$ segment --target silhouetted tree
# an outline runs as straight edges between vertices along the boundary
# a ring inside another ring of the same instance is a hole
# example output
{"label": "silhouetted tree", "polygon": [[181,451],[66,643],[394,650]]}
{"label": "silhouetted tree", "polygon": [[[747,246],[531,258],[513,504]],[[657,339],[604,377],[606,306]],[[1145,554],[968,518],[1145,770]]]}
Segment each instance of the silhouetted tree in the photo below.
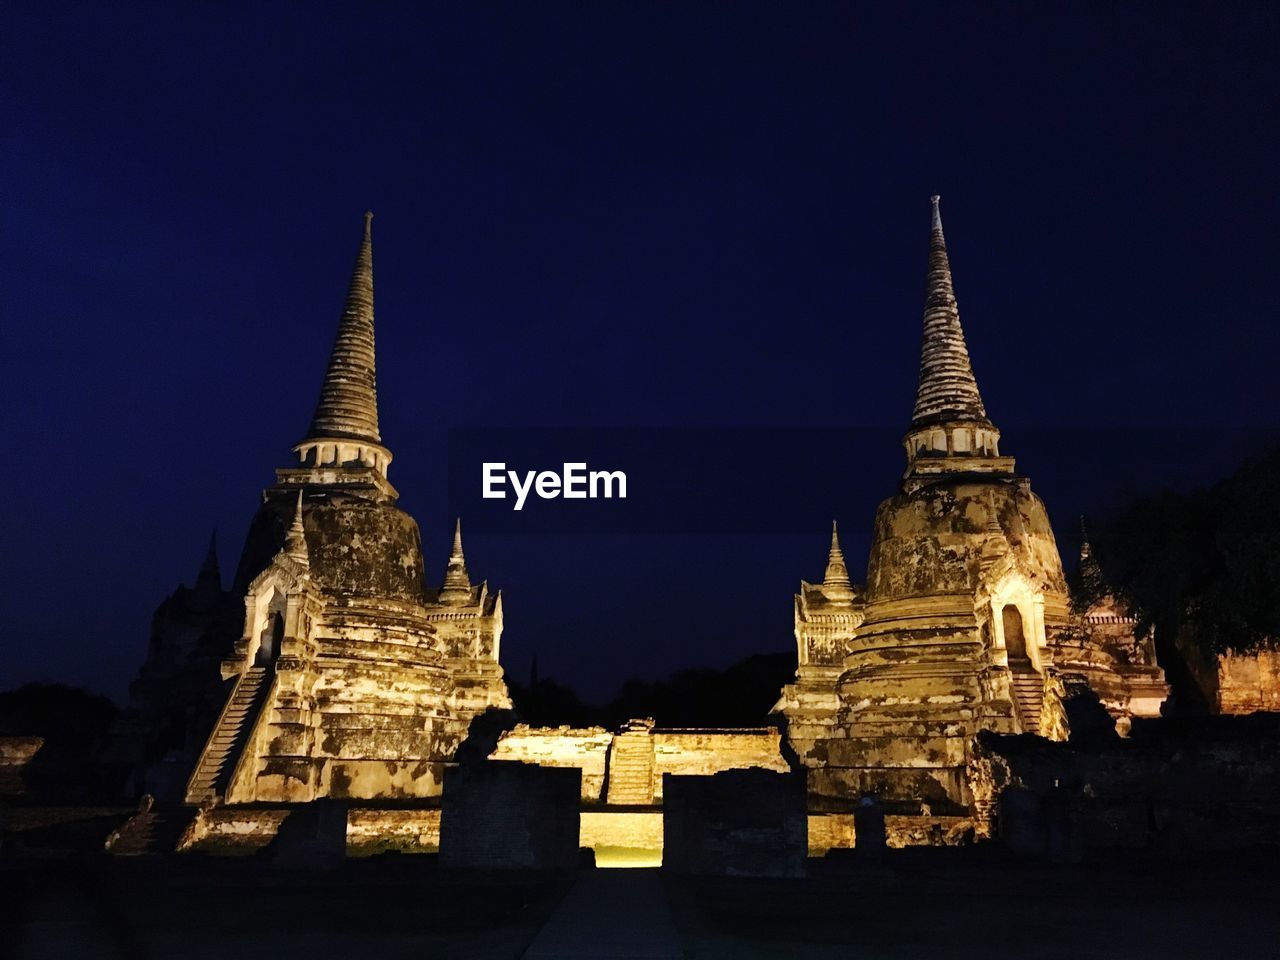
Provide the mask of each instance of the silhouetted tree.
{"label": "silhouetted tree", "polygon": [[795,668],[794,653],[754,655],[723,669],[699,668],[681,670],[665,680],[649,681],[636,678],[625,680],[616,696],[601,708],[584,702],[570,688],[550,680],[539,680],[528,686],[508,681],[515,710],[522,721],[535,726],[604,726],[614,730],[628,719],[651,717],[661,726],[756,726],[770,722],[768,713],[778,698],[782,686],[792,680]]}
{"label": "silhouetted tree", "polygon": [[781,687],[792,679],[795,668],[795,654],[756,654],[724,669],[699,668],[683,670],[664,680],[655,681],[627,680],[617,696],[602,709],[606,725],[614,727],[633,717],[651,717],[661,726],[754,726],[767,722],[770,710],[779,697]]}
{"label": "silhouetted tree", "polygon": [[1169,644],[1176,638],[1207,654],[1228,650],[1244,651],[1273,643],[1280,634],[1280,448],[1244,464],[1235,474],[1210,488],[1183,494],[1168,491],[1136,499],[1099,530],[1094,547],[1109,587],[1135,607],[1143,629],[1155,626],[1157,641]]}
{"label": "silhouetted tree", "polygon": [[599,723],[599,712],[597,708],[583,702],[572,689],[549,679],[539,679],[529,685],[524,685],[508,680],[508,687],[516,714],[522,722],[535,726],[559,726],[586,727]]}

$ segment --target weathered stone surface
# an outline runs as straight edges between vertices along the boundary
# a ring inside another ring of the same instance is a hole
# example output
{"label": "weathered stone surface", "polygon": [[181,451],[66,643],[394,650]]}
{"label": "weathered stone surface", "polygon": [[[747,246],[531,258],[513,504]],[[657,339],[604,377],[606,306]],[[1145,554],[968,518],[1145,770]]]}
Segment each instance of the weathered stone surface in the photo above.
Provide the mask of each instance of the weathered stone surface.
{"label": "weathered stone surface", "polygon": [[[307,550],[316,586],[333,595],[395,600],[421,605],[425,603],[424,573],[419,530],[415,519],[394,505],[338,489],[307,494],[303,502]],[[243,583],[242,593],[282,549],[296,503],[296,489],[271,488],[252,522],[236,578],[237,584]]]}
{"label": "weathered stone surface", "polygon": [[815,742],[830,736],[840,708],[837,686],[849,642],[863,621],[864,598],[862,588],[851,585],[834,522],[824,581],[816,585],[802,581],[800,593],[794,597],[794,631],[797,649],[796,682],[785,687],[773,710],[786,716],[788,741],[804,763],[814,763],[813,748]]}
{"label": "weathered stone surface", "polygon": [[974,794],[982,797],[991,822],[985,828],[1016,851],[1073,860],[1121,849],[1145,849],[1166,852],[1206,852],[1280,845],[1280,717],[1261,714],[1247,717],[1223,717],[1181,721],[1146,719],[1135,721],[1131,737],[1056,744],[1039,738],[980,735],[971,770]]}
{"label": "weathered stone surface", "polygon": [[501,597],[469,582],[457,533],[443,591],[426,587],[418,523],[396,506],[396,493],[385,477],[392,454],[380,443],[375,390],[371,245],[367,221],[348,299],[310,432],[294,449],[299,463],[280,470],[251,526],[233,589],[243,600],[241,636],[223,656],[221,674],[233,682],[187,784],[186,800],[193,804],[305,803],[324,799],[410,801],[439,797],[445,773],[473,718],[488,708],[510,706],[497,657],[502,624]]}
{"label": "weathered stone surface", "polygon": [[435,853],[439,848],[441,811],[438,807],[351,807],[347,819],[347,855],[352,856],[370,856],[388,852],[407,853]]}
{"label": "weathered stone surface", "polygon": [[330,800],[320,800],[295,807],[280,825],[274,838],[266,849],[272,863],[280,866],[308,869],[332,869],[346,857],[348,822],[348,809],[346,804]]}
{"label": "weathered stone surface", "polygon": [[578,862],[580,773],[575,769],[547,768],[506,761],[487,762],[450,768],[445,777],[440,834],[441,864],[461,868],[518,868],[561,869],[573,867]]}
{"label": "weathered stone surface", "polygon": [[[1111,599],[1082,614],[1073,613],[1056,541],[1043,503],[999,448],[999,434],[981,402],[962,330],[935,196],[919,387],[913,418],[905,440],[908,467],[899,492],[881,503],[876,514],[865,589],[840,593],[851,608],[845,621],[833,619],[820,590],[804,589],[796,607],[800,669],[776,708],[788,715],[791,743],[810,772],[810,792],[827,807],[871,793],[900,814],[927,803],[935,814],[965,816],[974,802],[965,773],[972,737],[980,731],[1068,736],[1071,718],[1063,701],[1068,677],[1079,678],[1126,729],[1132,717],[1156,714],[1167,691],[1150,642],[1136,639],[1133,622]],[[838,680],[831,680],[832,668],[807,665],[827,653],[823,643],[839,645],[845,652]]]}
{"label": "weathered stone surface", "polygon": [[[582,771],[582,799],[585,804],[603,803],[631,805],[661,804],[664,773],[708,776],[723,770],[755,768],[784,772],[791,768],[784,756],[781,731],[776,727],[745,728],[663,729],[635,720],[616,735],[601,728],[532,728],[522,723],[503,735],[491,757],[496,760],[513,760],[550,767],[576,767]],[[648,757],[643,767],[649,784],[638,792],[625,795],[605,791],[606,780],[615,774],[611,767],[618,759],[616,744],[625,736]]]}
{"label": "weathered stone surface", "polygon": [[234,805],[226,806],[201,807],[177,844],[177,852],[230,853],[241,855],[262,850],[273,840],[281,825],[291,812],[291,808],[282,806],[267,807]]}
{"label": "weathered stone surface", "polygon": [[575,768],[581,771],[581,798],[584,803],[602,802],[608,754],[614,735],[602,727],[576,729],[568,727],[550,728],[535,728],[521,723],[503,735],[491,756],[493,760],[515,761],[546,767]]}
{"label": "weathered stone surface", "polygon": [[27,789],[24,772],[32,760],[45,744],[44,738],[36,736],[2,736],[0,740],[0,797],[14,797],[22,795]]}
{"label": "weathered stone surface", "polygon": [[347,298],[317,406],[307,435],[307,439],[346,438],[380,443],[376,389],[376,372],[371,227],[372,213],[366,213],[364,234],[359,247]]}
{"label": "weathered stone surface", "polygon": [[1280,712],[1280,650],[1266,649],[1246,654],[1221,654],[1217,660],[1217,709],[1224,714],[1243,714],[1262,711]]}
{"label": "weathered stone surface", "polygon": [[763,876],[802,876],[806,868],[807,846],[807,821],[805,779],[799,772],[782,774],[753,769],[724,771],[709,777],[667,775],[664,779],[664,868],[679,873]]}
{"label": "weathered stone surface", "polygon": [[662,812],[655,810],[632,811],[617,809],[583,809],[580,818],[580,845],[595,851],[598,865],[607,865],[609,857],[621,855],[635,863],[638,854],[647,853],[651,855],[649,862],[660,865],[664,841]]}

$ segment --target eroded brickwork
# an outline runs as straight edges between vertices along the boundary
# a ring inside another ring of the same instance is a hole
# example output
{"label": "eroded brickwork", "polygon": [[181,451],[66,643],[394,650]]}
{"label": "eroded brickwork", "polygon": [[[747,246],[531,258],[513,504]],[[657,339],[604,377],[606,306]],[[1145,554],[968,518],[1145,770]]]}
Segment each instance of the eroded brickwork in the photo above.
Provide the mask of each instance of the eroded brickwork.
{"label": "eroded brickwork", "polygon": [[[965,815],[974,801],[965,772],[973,738],[980,730],[1067,737],[1069,729],[1059,698],[1069,683],[1087,683],[1121,724],[1158,711],[1167,691],[1149,642],[1135,638],[1132,619],[1107,606],[1074,615],[1046,507],[999,448],[1000,435],[982,402],[961,327],[938,205],[934,197],[920,373],[913,419],[904,440],[908,464],[898,492],[877,509],[865,589],[853,587],[836,599],[805,583],[796,604],[799,670],[776,708],[788,717],[791,743],[807,767],[812,801],[825,809],[851,803],[866,794],[881,798],[895,814]],[[825,643],[840,646],[838,656]]]}
{"label": "eroded brickwork", "polygon": [[498,661],[502,620],[501,597],[468,579],[458,531],[442,588],[427,588],[418,525],[398,504],[387,474],[392,455],[382,442],[377,417],[370,226],[367,218],[353,277],[316,412],[306,438],[294,447],[297,464],[280,470],[252,524],[236,580],[243,599],[243,631],[220,665],[231,688],[187,785],[186,798],[192,804],[296,803],[317,800],[422,800],[440,796],[445,771],[475,716],[487,708],[510,706]]}

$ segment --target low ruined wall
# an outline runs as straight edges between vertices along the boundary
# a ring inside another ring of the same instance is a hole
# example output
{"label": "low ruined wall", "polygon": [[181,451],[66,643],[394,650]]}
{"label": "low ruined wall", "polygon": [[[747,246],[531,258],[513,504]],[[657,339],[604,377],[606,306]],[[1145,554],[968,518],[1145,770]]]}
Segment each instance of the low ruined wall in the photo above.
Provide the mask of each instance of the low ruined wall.
{"label": "low ruined wall", "polygon": [[1256,714],[1237,717],[1208,717],[1189,720],[1136,720],[1130,736],[1086,743],[1052,743],[1038,738],[979,735],[971,777],[976,801],[990,815],[989,829],[1002,843],[1017,852],[1080,860],[1112,850],[1150,849],[1166,853],[1217,852],[1280,844],[1280,714]]}
{"label": "low ruined wall", "polygon": [[[782,773],[789,769],[781,753],[781,734],[776,728],[745,729],[655,729],[649,736],[653,751],[654,800],[661,803],[663,775],[707,776],[729,769],[761,768]],[[546,767],[575,768],[582,770],[582,800],[586,803],[602,802],[609,752],[615,736],[603,728],[534,728],[521,724],[502,736],[490,759],[509,760]]]}
{"label": "low ruined wall", "polygon": [[554,769],[513,762],[491,760],[452,768],[446,774],[440,825],[440,853],[442,865],[466,868],[526,868],[555,869],[571,867],[578,862],[579,836],[580,774],[576,769]]}
{"label": "low ruined wall", "polygon": [[349,856],[366,856],[391,851],[403,853],[433,853],[439,850],[441,812],[439,808],[382,809],[378,808],[354,808],[349,811],[347,829],[347,852]]}
{"label": "low ruined wall", "polygon": [[[919,846],[952,846],[972,842],[974,827],[972,819],[965,817],[899,814],[885,815],[885,845],[896,849]],[[819,813],[808,816],[808,849],[810,857],[820,857],[830,850],[856,848],[856,831],[853,813]]]}
{"label": "low ruined wall", "polygon": [[607,847],[660,851],[663,847],[663,814],[659,811],[628,812],[624,810],[586,811],[581,812],[580,846],[596,849]]}
{"label": "low ruined wall", "polygon": [[1217,662],[1218,709],[1224,714],[1245,714],[1261,711],[1280,712],[1280,651],[1261,651],[1250,654],[1221,654]]}
{"label": "low ruined wall", "polygon": [[807,853],[807,814],[804,776],[797,774],[778,774],[763,770],[729,770],[710,776],[666,776],[665,791],[663,868],[680,873],[720,875],[775,876],[801,876],[805,874]]}
{"label": "low ruined wall", "polygon": [[43,746],[45,741],[42,737],[28,736],[0,736],[0,796],[18,796],[25,792],[26,787],[23,776],[23,771]]}
{"label": "low ruined wall", "polygon": [[855,847],[855,837],[854,818],[852,813],[824,813],[809,815],[807,841],[808,857],[820,857],[832,849],[847,849]]}
{"label": "low ruined wall", "polygon": [[599,802],[602,797],[608,751],[614,735],[600,727],[577,729],[567,727],[551,728],[535,728],[521,724],[502,735],[490,759],[504,761],[517,761],[544,767],[575,768],[582,771],[581,799],[587,803]]}
{"label": "low ruined wall", "polygon": [[202,809],[187,828],[177,847],[178,851],[233,855],[251,854],[263,849],[273,840],[290,811],[287,807],[233,806]]}
{"label": "low ruined wall", "polygon": [[781,734],[776,728],[740,730],[724,729],[656,730],[651,734],[654,750],[655,800],[662,800],[663,774],[685,776],[709,776],[726,770],[758,768],[778,773],[788,772],[789,768],[781,753]]}
{"label": "low ruined wall", "polygon": [[954,846],[969,843],[974,839],[974,823],[969,817],[918,815],[890,815],[885,816],[886,845],[891,848],[902,848],[920,846]]}
{"label": "low ruined wall", "polygon": [[[233,855],[251,854],[264,849],[275,839],[284,821],[301,806],[241,806],[231,805],[202,810],[196,816],[179,843],[178,851]],[[434,853],[439,847],[441,810],[437,807],[407,808],[371,808],[355,807],[347,810],[346,851],[348,856],[367,856],[390,851],[406,853]]]}

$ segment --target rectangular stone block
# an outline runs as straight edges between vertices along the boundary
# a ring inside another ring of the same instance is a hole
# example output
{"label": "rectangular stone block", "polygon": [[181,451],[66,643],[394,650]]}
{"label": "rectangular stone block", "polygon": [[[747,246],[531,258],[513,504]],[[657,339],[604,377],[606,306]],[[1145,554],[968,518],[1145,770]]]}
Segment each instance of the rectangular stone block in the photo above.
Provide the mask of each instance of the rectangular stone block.
{"label": "rectangular stone block", "polygon": [[807,845],[807,820],[805,775],[793,773],[782,774],[756,769],[724,771],[709,777],[664,775],[664,868],[680,873],[761,876],[803,876],[806,869]]}
{"label": "rectangular stone block", "polygon": [[569,768],[548,768],[507,761],[489,761],[449,768],[445,776],[440,829],[440,856],[442,865],[457,868],[507,869],[511,868],[564,869],[577,865],[579,854],[579,823],[580,770]]}

